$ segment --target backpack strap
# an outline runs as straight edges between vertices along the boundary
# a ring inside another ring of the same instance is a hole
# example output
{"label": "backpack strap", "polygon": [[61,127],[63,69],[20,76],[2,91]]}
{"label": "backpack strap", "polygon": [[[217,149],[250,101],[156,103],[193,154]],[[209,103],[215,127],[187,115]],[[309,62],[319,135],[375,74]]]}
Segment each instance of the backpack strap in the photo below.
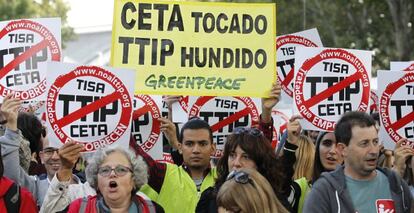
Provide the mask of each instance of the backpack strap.
{"label": "backpack strap", "polygon": [[17,184],[13,182],[12,186],[8,189],[4,197],[4,201],[6,206],[7,212],[19,212],[20,208],[20,188]]}
{"label": "backpack strap", "polygon": [[79,213],[83,213],[85,212],[88,201],[88,197],[83,197],[81,201],[81,204],[79,209]]}
{"label": "backpack strap", "polygon": [[148,200],[142,197],[137,195],[138,196],[136,196],[141,204],[142,204],[144,213],[156,213],[156,208],[154,204],[151,200]]}

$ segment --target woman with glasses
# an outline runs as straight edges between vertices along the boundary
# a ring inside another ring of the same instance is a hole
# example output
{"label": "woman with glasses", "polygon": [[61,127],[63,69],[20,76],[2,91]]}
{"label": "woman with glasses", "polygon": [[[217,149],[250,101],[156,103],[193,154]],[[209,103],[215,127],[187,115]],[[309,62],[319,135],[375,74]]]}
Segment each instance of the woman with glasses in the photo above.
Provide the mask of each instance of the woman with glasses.
{"label": "woman with glasses", "polygon": [[240,170],[231,172],[227,178],[226,182],[222,186],[219,191],[217,197],[217,203],[219,207],[218,213],[232,212],[251,213],[281,213],[288,212],[283,206],[277,198],[268,181],[259,173],[255,170],[251,169],[240,169]]}
{"label": "woman with glasses", "polygon": [[96,190],[97,195],[78,199],[74,201],[70,204],[68,212],[138,212],[165,212],[159,205],[136,194],[136,193],[143,185],[147,183],[147,167],[141,157],[138,157],[130,151],[119,147],[109,148],[98,150],[91,159],[86,169],[86,175],[89,185]]}

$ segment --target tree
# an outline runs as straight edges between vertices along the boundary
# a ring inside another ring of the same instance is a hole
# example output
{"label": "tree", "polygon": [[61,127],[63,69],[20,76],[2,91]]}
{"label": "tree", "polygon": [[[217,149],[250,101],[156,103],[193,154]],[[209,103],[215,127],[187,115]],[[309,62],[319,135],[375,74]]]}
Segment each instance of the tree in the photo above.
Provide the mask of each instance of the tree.
{"label": "tree", "polygon": [[414,46],[412,25],[414,24],[414,1],[410,0],[354,0],[342,1],[338,0],[334,1],[318,0],[219,0],[230,2],[275,2],[277,5],[277,34],[280,35],[296,32],[316,27],[317,28],[324,46],[332,47],[370,50],[374,51],[372,73],[375,77],[377,69],[388,69],[390,60],[414,60],[414,52],[412,47]]}
{"label": "tree", "polygon": [[60,17],[62,22],[62,47],[64,47],[64,43],[74,38],[75,35],[73,29],[67,25],[67,17],[66,13],[68,12],[69,8],[62,0],[40,0],[36,1],[32,0],[0,0],[0,20],[7,20],[27,18],[53,17]]}

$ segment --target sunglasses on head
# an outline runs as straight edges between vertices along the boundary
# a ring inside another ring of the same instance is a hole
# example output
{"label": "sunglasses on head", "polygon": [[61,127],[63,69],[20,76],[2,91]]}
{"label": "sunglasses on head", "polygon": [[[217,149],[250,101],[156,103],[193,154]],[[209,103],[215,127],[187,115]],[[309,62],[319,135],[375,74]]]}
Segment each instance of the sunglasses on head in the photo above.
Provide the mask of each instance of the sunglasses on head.
{"label": "sunglasses on head", "polygon": [[237,135],[242,134],[246,134],[257,137],[263,135],[262,131],[256,128],[244,127],[238,127],[234,129],[233,133]]}
{"label": "sunglasses on head", "polygon": [[250,183],[253,184],[253,183],[248,173],[241,171],[233,171],[227,176],[226,181],[233,179],[235,180],[235,182],[242,184]]}

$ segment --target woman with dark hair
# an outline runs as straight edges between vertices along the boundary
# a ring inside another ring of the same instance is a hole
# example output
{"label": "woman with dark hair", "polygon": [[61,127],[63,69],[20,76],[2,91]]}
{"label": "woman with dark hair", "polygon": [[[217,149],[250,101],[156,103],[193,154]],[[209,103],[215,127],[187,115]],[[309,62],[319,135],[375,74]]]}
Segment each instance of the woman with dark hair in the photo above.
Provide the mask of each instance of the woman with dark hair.
{"label": "woman with dark hair", "polygon": [[335,136],[333,132],[320,132],[317,138],[316,143],[316,149],[314,165],[314,170],[313,174],[312,183],[316,181],[320,176],[322,172],[332,171],[339,165],[343,164],[343,158],[336,148],[337,142]]}
{"label": "woman with dark hair", "polygon": [[336,146],[337,142],[335,136],[333,132],[326,132],[320,131],[316,140],[314,157],[313,168],[313,173],[310,179],[308,177],[298,178],[294,181],[300,186],[300,190],[298,190],[300,195],[298,211],[300,213],[302,212],[305,199],[311,188],[311,184],[315,182],[320,176],[322,172],[327,172],[335,170],[336,166],[343,164],[343,158],[341,154],[337,151]]}
{"label": "woman with dark hair", "polygon": [[269,181],[276,195],[284,207],[291,210],[293,206],[287,199],[292,191],[291,186],[293,183],[292,179],[293,171],[293,166],[295,157],[294,152],[290,153],[289,148],[285,149],[284,156],[278,159],[270,144],[269,140],[265,137],[261,131],[255,128],[237,128],[234,132],[227,137],[227,139],[222,156],[218,162],[217,167],[218,178],[217,179],[214,188],[209,188],[203,193],[197,206],[196,212],[217,212],[217,208],[216,199],[217,193],[226,180],[226,179],[230,172],[238,170],[242,168],[255,169]]}

